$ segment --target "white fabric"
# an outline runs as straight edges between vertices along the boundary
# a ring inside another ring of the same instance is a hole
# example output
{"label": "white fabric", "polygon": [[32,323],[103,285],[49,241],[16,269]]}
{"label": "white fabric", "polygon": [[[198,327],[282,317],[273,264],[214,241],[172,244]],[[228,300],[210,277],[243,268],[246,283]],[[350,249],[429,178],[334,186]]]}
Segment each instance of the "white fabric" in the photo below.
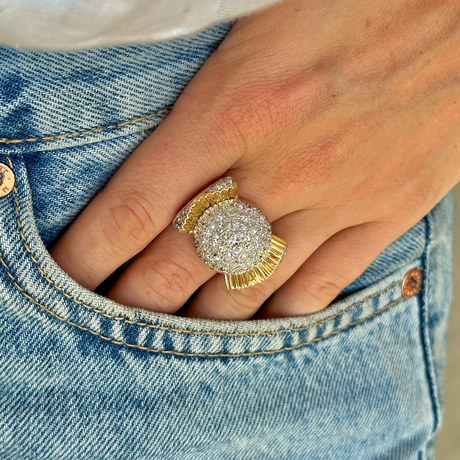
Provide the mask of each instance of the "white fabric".
{"label": "white fabric", "polygon": [[272,4],[280,0],[0,0],[0,44],[20,49],[59,50],[68,50],[159,41],[193,34],[211,25],[234,19]]}

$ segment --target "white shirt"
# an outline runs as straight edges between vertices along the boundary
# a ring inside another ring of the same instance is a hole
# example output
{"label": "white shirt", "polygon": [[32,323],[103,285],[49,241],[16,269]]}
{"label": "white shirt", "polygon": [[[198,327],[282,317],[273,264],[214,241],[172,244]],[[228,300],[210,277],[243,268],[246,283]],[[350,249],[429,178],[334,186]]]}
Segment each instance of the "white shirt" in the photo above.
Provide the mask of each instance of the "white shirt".
{"label": "white shirt", "polygon": [[232,20],[272,4],[280,0],[0,0],[0,44],[19,49],[55,50],[72,50],[98,47],[151,42],[190,35],[217,23]]}

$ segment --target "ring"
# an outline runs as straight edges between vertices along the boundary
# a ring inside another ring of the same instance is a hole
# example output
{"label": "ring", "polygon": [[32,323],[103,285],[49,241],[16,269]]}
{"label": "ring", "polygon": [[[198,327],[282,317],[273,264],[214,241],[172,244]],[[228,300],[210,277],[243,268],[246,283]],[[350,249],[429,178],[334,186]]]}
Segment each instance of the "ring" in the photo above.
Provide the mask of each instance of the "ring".
{"label": "ring", "polygon": [[287,242],[272,234],[271,226],[266,216],[257,208],[238,199],[237,186],[232,177],[228,176],[216,181],[198,194],[181,209],[173,221],[173,227],[180,232],[193,234],[198,255],[207,266],[219,273],[225,274],[225,281],[228,289],[243,289],[259,283],[268,278],[277,268],[287,253]]}

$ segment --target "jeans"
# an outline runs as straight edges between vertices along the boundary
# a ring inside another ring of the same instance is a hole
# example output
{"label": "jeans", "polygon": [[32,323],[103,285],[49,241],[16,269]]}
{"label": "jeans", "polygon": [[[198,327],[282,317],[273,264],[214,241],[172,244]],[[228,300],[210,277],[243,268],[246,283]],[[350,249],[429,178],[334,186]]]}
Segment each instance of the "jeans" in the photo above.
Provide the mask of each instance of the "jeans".
{"label": "jeans", "polygon": [[[440,425],[442,409],[442,385],[447,317],[451,296],[453,204],[451,191],[427,215],[383,251],[358,279],[345,288],[329,307],[319,312],[299,317],[241,321],[218,321],[163,314],[122,305],[113,301],[76,283],[54,261],[47,251],[144,138],[161,123],[186,84],[229,31],[231,23],[221,23],[191,37],[146,45],[117,47],[65,53],[29,52],[0,48],[0,163],[11,167],[16,181],[13,191],[0,199],[0,459],[120,459],[291,459],[433,459],[432,440]],[[423,274],[420,292],[405,297],[403,279],[415,267]]]}

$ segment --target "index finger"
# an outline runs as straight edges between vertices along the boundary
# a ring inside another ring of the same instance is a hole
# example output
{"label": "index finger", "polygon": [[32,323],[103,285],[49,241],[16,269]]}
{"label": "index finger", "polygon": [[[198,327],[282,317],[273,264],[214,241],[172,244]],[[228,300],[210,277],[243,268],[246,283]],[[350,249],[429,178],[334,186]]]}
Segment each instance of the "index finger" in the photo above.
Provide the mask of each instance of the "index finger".
{"label": "index finger", "polygon": [[[49,252],[58,264],[75,280],[92,291],[118,267],[144,249],[173,219],[178,210],[199,190],[224,173],[236,161],[237,153],[235,149],[224,149],[221,143],[211,142],[210,124],[191,122],[182,112],[174,110],[161,124],[131,155],[109,181],[105,187],[88,205]],[[205,136],[210,142],[202,142]]]}

